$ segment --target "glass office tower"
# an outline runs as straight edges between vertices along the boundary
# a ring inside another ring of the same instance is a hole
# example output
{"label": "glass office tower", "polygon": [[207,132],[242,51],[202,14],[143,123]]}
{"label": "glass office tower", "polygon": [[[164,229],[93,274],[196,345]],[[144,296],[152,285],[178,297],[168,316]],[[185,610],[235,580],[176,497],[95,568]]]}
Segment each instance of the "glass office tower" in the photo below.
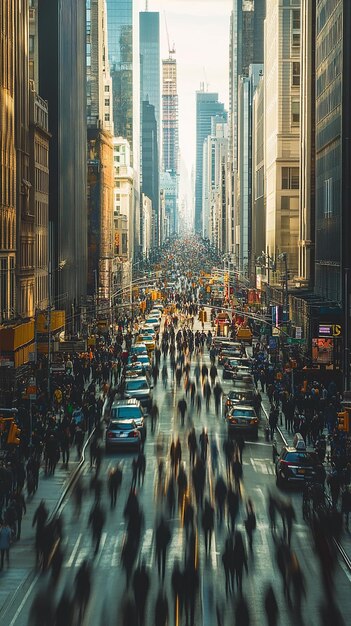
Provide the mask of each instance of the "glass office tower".
{"label": "glass office tower", "polygon": [[141,102],[146,101],[155,107],[155,114],[158,130],[158,137],[160,133],[160,41],[159,12],[140,12],[139,17],[140,57],[140,90]]}
{"label": "glass office tower", "polygon": [[196,94],[196,167],[195,190],[195,232],[203,236],[203,208],[202,204],[203,192],[203,147],[204,141],[211,132],[211,124],[212,118],[218,115],[223,117],[224,121],[227,121],[227,115],[224,109],[224,104],[218,101],[218,93],[211,93],[199,90]]}
{"label": "glass office tower", "polygon": [[121,136],[125,138],[129,141],[131,148],[133,145],[133,0],[107,0],[108,39],[109,49],[110,72],[112,77],[114,130],[115,136]]}

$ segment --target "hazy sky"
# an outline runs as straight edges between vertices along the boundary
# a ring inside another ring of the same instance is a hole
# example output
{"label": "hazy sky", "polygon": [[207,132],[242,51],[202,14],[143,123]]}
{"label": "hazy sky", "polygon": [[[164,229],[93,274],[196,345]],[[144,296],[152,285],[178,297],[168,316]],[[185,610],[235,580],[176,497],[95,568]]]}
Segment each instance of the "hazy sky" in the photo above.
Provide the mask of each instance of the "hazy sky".
{"label": "hazy sky", "polygon": [[[230,16],[233,0],[149,0],[149,11],[160,11],[161,43],[161,58],[168,58],[168,47],[166,34],[164,14],[166,14],[171,47],[175,43],[178,77],[180,140],[181,155],[184,160],[190,176],[192,165],[195,165],[195,146],[196,128],[195,105],[195,92],[200,88],[200,82],[207,82],[209,91],[218,91],[220,100],[228,107],[229,38],[229,26]],[[145,10],[145,0],[140,0],[140,10]]]}

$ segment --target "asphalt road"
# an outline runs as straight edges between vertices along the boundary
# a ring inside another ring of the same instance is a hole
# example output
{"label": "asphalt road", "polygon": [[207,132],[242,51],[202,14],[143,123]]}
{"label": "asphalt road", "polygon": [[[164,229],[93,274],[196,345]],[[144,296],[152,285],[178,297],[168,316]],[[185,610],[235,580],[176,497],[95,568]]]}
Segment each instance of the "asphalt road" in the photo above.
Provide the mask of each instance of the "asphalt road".
{"label": "asphalt road", "polygon": [[[291,498],[297,517],[293,532],[292,545],[304,573],[306,584],[306,593],[300,618],[287,604],[283,595],[281,578],[275,560],[275,542],[270,531],[267,514],[267,494],[269,490],[276,492],[274,472],[270,444],[265,441],[261,427],[258,440],[246,443],[244,451],[243,495],[238,527],[244,534],[245,504],[249,496],[254,502],[258,524],[254,536],[254,553],[249,558],[249,572],[244,578],[244,595],[248,602],[252,626],[261,626],[265,623],[263,599],[267,584],[272,583],[280,606],[278,624],[300,626],[321,623],[320,614],[323,596],[319,565],[313,550],[310,531],[301,516],[301,494],[295,492],[278,494],[282,498]],[[134,454],[122,452],[104,455],[100,476],[107,480],[109,469],[119,462],[123,465],[123,482],[116,509],[110,510],[107,488],[103,491],[102,502],[108,514],[98,554],[94,560],[90,530],[86,527],[94,496],[87,492],[79,519],[75,519],[72,499],[68,497],[63,507],[65,535],[65,557],[61,577],[57,586],[49,591],[52,601],[57,602],[64,588],[72,589],[75,576],[84,558],[93,559],[93,587],[84,621],[85,625],[121,626],[121,606],[131,592],[127,592],[125,577],[120,561],[125,529],[123,511],[131,483],[131,464]],[[155,518],[165,509],[164,489],[157,484],[157,467],[156,442],[163,442],[163,455],[167,475],[170,471],[168,449],[173,435],[180,435],[186,469],[190,470],[186,441],[189,425],[194,423],[198,437],[203,426],[207,427],[210,438],[215,437],[221,452],[219,472],[225,475],[222,445],[227,433],[223,420],[215,416],[213,400],[208,415],[203,405],[200,416],[194,410],[188,414],[185,427],[181,428],[177,413],[177,403],[185,390],[177,390],[171,382],[171,374],[169,369],[169,382],[165,390],[160,380],[154,390],[154,398],[158,404],[160,416],[154,435],[149,424],[145,450],[147,461],[144,485],[138,490],[145,517],[145,524],[142,537],[140,558],[145,560],[150,572],[151,584],[147,607],[147,626],[154,625],[154,604],[160,585],[155,562],[154,545]],[[227,533],[226,523],[220,526],[217,520],[211,555],[206,559],[202,529],[198,533],[198,562],[200,574],[200,587],[195,620],[196,626],[217,626],[217,613],[221,616],[223,626],[233,625],[237,594],[226,599],[224,571],[221,558]],[[9,607],[6,617],[7,626],[28,626],[30,609],[33,599],[40,589],[48,589],[47,575],[34,575],[23,587],[14,606]],[[172,538],[168,554],[164,588],[168,597],[170,613],[170,625],[185,623],[178,614],[174,614],[170,579],[175,558],[183,558],[186,542],[179,511],[170,521]],[[336,571],[335,586],[335,598],[346,624],[351,614],[350,574],[341,561]],[[209,459],[207,467],[206,494],[212,497],[215,480]],[[92,471],[87,463],[83,470],[83,481],[88,488]],[[229,390],[231,385],[230,381],[222,381],[223,388]],[[277,535],[282,533],[282,527],[280,523]],[[209,360],[205,349],[204,361]]]}

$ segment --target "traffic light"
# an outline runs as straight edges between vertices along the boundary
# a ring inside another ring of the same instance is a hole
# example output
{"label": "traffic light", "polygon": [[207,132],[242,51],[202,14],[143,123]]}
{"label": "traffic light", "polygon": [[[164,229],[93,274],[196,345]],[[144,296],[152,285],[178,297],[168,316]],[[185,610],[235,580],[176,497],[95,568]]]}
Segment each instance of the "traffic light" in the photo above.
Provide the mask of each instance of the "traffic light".
{"label": "traffic light", "polygon": [[349,432],[349,415],[348,411],[344,410],[344,411],[338,413],[338,430],[341,431],[345,432]]}
{"label": "traffic light", "polygon": [[20,436],[21,430],[17,425],[15,422],[12,422],[10,426],[7,442],[8,444],[12,444],[17,445],[20,443]]}

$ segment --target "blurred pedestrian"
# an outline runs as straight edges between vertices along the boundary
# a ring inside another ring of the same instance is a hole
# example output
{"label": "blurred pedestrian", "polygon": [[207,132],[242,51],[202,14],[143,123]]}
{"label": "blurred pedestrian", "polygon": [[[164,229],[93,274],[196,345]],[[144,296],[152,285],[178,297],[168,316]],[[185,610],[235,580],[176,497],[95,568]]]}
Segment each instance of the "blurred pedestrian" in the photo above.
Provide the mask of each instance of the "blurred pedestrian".
{"label": "blurred pedestrian", "polygon": [[264,602],[265,611],[267,620],[267,626],[277,626],[278,620],[279,610],[276,598],[273,588],[271,584],[269,584],[267,589],[265,593]]}

